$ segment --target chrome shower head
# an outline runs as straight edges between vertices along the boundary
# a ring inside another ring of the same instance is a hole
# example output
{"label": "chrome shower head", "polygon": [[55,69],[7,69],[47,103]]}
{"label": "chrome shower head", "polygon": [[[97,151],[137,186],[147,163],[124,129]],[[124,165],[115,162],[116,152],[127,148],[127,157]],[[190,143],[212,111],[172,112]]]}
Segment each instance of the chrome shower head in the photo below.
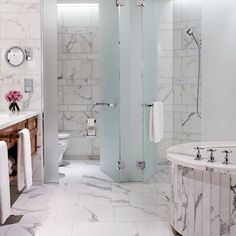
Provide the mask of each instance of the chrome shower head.
{"label": "chrome shower head", "polygon": [[186,32],[189,36],[193,38],[193,39],[197,45],[197,46],[199,49],[200,51],[201,47],[201,40],[200,40],[195,36],[194,32],[190,27]]}
{"label": "chrome shower head", "polygon": [[193,36],[193,31],[189,28],[186,32],[189,36]]}

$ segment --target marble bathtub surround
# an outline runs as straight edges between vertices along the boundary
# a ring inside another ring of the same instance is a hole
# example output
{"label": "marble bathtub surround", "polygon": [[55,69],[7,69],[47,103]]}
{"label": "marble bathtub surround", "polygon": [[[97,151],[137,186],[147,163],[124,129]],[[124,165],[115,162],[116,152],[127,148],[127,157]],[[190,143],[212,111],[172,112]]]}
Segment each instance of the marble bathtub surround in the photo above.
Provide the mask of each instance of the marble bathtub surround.
{"label": "marble bathtub surround", "polygon": [[[170,221],[172,226],[180,233],[187,236],[198,235],[204,236],[215,235],[236,235],[235,220],[235,177],[236,163],[234,159],[229,165],[222,164],[219,160],[220,157],[216,155],[216,164],[203,161],[194,161],[191,154],[192,150],[190,148],[194,144],[185,144],[172,147],[167,151],[167,158],[172,162],[171,175],[171,186],[170,209]],[[227,148],[233,150],[235,149],[235,142],[228,143],[221,142],[219,143],[197,143],[201,146],[206,148],[210,147],[217,148],[218,150]]]}
{"label": "marble bathtub surround", "polygon": [[[94,5],[88,6],[79,6],[81,5],[71,6],[62,4],[58,6],[58,119],[59,131],[71,133],[71,137],[69,145],[65,154],[66,158],[72,159],[91,158],[98,158],[99,154],[99,108],[95,107],[92,111],[92,105],[99,101],[99,86],[100,82],[99,63],[99,33],[98,10],[98,6]],[[86,119],[93,118],[97,120],[96,127],[96,131],[97,137],[87,138],[87,128]]]}
{"label": "marble bathtub surround", "polygon": [[[233,153],[236,152],[236,142],[200,142],[198,143],[194,143],[182,144],[171,147],[167,149],[167,157],[170,161],[186,167],[192,168],[200,170],[210,171],[214,171],[218,173],[236,174],[236,161],[233,155],[229,154],[229,163],[225,165],[225,151]],[[202,147],[201,154],[201,160],[195,160],[197,151],[196,152],[195,147]],[[210,162],[211,151],[209,150],[213,150],[214,162]]]}

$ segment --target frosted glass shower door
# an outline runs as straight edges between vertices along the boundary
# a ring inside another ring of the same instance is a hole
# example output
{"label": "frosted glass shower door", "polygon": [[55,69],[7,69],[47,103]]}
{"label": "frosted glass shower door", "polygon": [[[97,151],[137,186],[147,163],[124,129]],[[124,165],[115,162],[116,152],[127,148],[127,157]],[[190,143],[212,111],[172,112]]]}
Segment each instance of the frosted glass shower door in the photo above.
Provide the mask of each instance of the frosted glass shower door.
{"label": "frosted glass shower door", "polygon": [[[157,25],[156,21],[157,17],[157,0],[150,0],[145,2],[145,6],[143,8],[143,70],[143,100],[144,104],[150,104],[157,100],[157,67]],[[157,152],[158,144],[149,141],[149,113],[150,107],[144,106],[143,109],[143,156],[145,163],[144,176],[144,180],[146,180],[154,174],[156,170],[157,162]]]}
{"label": "frosted glass shower door", "polygon": [[100,158],[101,170],[118,182],[120,179],[120,173],[117,165],[120,160],[120,122],[119,101],[120,93],[119,78],[120,80],[119,71],[119,26],[118,9],[116,6],[115,1],[107,0],[100,0],[100,15],[101,37],[101,96],[100,94],[101,103],[113,104],[110,106],[104,104],[100,106],[101,122],[101,130],[100,141],[101,145]]}

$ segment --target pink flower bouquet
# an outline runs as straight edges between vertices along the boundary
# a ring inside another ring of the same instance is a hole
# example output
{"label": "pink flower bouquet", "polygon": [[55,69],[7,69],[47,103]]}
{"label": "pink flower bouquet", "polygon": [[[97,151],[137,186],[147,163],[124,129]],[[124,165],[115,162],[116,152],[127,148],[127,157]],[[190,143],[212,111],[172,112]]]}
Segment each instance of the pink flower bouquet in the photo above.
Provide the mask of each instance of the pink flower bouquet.
{"label": "pink flower bouquet", "polygon": [[13,112],[20,111],[20,109],[17,103],[18,102],[22,100],[23,96],[20,91],[14,90],[10,90],[5,96],[6,101],[10,103],[9,108],[9,110]]}

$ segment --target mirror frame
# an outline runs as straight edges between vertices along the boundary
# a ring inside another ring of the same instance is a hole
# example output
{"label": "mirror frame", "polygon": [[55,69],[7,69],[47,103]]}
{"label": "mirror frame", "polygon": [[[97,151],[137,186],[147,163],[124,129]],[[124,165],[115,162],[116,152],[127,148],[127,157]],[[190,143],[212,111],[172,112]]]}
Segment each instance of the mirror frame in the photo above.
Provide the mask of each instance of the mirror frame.
{"label": "mirror frame", "polygon": [[[6,50],[5,57],[5,59],[8,64],[9,65],[13,67],[18,67],[22,65],[25,61],[25,53],[23,49],[21,47],[17,46],[14,46],[10,47],[10,48]],[[18,64],[17,65],[11,64],[9,59],[8,56],[11,51],[12,50],[14,49],[17,49],[22,52],[23,56],[23,60]]]}

